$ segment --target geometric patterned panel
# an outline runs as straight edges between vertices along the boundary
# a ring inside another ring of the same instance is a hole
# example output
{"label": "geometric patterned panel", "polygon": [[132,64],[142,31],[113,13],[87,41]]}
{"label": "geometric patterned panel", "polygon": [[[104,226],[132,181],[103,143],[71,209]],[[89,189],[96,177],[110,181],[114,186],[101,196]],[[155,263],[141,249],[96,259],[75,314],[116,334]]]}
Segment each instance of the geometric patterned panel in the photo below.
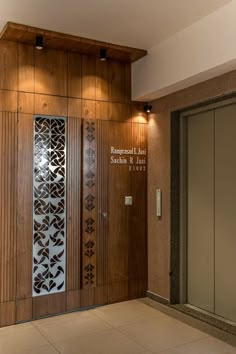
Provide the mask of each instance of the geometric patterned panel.
{"label": "geometric patterned panel", "polygon": [[51,294],[65,291],[66,255],[66,122],[65,118],[61,118],[42,116],[35,116],[34,121],[34,151],[33,198],[33,291],[33,296],[38,296]]}
{"label": "geometric patterned panel", "polygon": [[96,155],[97,151],[96,126],[96,122],[92,120],[85,120],[83,127],[83,279],[83,288],[96,287],[96,232],[97,234],[96,226],[97,203],[96,196],[97,183],[96,174],[97,157]]}

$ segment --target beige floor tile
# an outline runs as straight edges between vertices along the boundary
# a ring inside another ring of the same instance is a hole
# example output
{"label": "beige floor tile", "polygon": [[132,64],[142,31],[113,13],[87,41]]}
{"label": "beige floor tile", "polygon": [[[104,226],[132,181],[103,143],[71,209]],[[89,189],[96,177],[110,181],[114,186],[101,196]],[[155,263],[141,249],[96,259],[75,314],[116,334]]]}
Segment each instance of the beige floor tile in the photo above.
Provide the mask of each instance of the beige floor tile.
{"label": "beige floor tile", "polygon": [[94,332],[98,332],[110,329],[112,327],[96,316],[90,311],[84,311],[71,314],[44,319],[38,321],[34,321],[33,324],[50,342],[50,343],[54,343],[61,340],[65,340],[75,336],[82,336],[87,335]]}
{"label": "beige floor tile", "polygon": [[48,345],[48,343],[44,337],[30,324],[25,324],[21,325],[17,325],[0,329],[0,354],[6,354],[25,353],[28,349],[32,354],[37,348]]}
{"label": "beige floor tile", "polygon": [[163,313],[140,302],[135,300],[132,301],[109,305],[92,310],[94,314],[108,323],[114,327],[124,326],[125,325],[144,321],[151,318],[161,317],[165,316]]}
{"label": "beige floor tile", "polygon": [[194,341],[200,339],[205,338],[207,335],[202,332],[187,325],[168,316],[164,316],[166,317],[154,318],[140,323],[117,328],[122,333],[126,335],[134,340],[138,343],[146,348],[151,351],[156,352]]}
{"label": "beige floor tile", "polygon": [[48,346],[45,346],[28,350],[25,350],[27,351],[16,353],[19,354],[58,354],[59,352],[50,345],[46,345]]}
{"label": "beige floor tile", "polygon": [[164,351],[158,352],[158,354],[235,354],[236,352],[236,348],[231,346],[230,345],[212,337],[207,337],[209,338],[202,339],[179,347]]}
{"label": "beige floor tile", "polygon": [[61,354],[124,354],[148,354],[147,350],[122,334],[115,330],[111,330],[102,332],[82,337],[73,338],[69,340],[55,343],[55,347],[59,350]]}

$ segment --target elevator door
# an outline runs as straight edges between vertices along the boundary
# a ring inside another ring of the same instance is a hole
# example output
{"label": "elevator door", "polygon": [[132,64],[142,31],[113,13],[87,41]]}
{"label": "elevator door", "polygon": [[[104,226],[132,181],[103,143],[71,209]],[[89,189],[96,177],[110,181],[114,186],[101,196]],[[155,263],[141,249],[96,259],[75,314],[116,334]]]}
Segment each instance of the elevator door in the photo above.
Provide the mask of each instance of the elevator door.
{"label": "elevator door", "polygon": [[188,117],[187,125],[188,135],[187,176],[188,174],[187,183],[187,227],[188,231],[187,244],[187,263],[188,271],[187,275],[188,297],[188,303],[213,313],[214,309],[214,116],[213,111],[207,111],[200,114]]}
{"label": "elevator door", "polygon": [[215,191],[215,310],[216,314],[236,322],[236,275],[235,277],[236,264],[236,174],[236,104],[228,106],[215,110]]}
{"label": "elevator door", "polygon": [[186,204],[187,218],[186,222],[187,278],[187,302],[199,308],[236,322],[236,279],[234,273],[236,266],[236,214],[235,210],[236,192],[236,104],[231,102],[206,111],[188,116],[186,120],[187,143],[186,174]]}

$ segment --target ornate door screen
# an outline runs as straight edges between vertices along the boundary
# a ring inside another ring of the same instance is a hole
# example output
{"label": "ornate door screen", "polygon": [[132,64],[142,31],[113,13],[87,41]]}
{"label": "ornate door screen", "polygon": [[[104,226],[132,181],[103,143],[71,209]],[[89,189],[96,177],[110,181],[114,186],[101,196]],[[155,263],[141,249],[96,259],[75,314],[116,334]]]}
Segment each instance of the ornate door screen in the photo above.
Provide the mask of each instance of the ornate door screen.
{"label": "ornate door screen", "polygon": [[33,291],[33,296],[46,295],[65,291],[66,244],[66,119],[60,117],[34,116],[34,161],[33,184]]}

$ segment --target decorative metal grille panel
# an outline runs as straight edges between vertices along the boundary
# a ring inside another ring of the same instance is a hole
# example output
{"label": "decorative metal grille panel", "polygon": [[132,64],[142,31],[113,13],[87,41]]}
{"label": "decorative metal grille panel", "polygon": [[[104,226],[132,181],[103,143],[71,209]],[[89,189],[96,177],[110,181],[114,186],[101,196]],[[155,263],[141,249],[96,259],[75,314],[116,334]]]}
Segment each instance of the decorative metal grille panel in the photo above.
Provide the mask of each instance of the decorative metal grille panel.
{"label": "decorative metal grille panel", "polygon": [[34,155],[33,192],[33,296],[45,295],[65,291],[66,243],[66,122],[65,118],[47,117],[34,116]]}

